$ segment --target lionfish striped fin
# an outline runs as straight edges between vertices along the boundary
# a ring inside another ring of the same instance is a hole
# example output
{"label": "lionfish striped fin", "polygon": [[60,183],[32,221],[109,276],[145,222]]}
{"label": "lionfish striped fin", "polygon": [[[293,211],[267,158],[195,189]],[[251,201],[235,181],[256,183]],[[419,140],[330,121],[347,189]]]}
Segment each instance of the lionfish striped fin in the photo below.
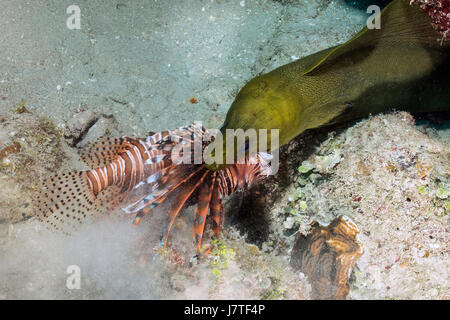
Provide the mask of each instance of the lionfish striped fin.
{"label": "lionfish striped fin", "polygon": [[162,202],[167,196],[181,185],[187,181],[203,168],[198,168],[194,170],[185,170],[185,167],[181,166],[172,165],[164,168],[153,175],[150,176],[145,180],[136,185],[130,193],[130,200],[132,197],[135,201],[127,200],[128,205],[122,209],[125,213],[129,214],[138,212],[146,207],[152,209]]}
{"label": "lionfish striped fin", "polygon": [[128,204],[121,209],[127,214],[131,214],[139,212],[145,208],[154,209],[158,204],[162,203],[161,199],[166,199],[162,197],[169,192],[169,187],[161,186],[159,181],[164,174],[174,167],[170,166],[159,171],[147,178],[146,180],[141,182],[133,188],[135,189],[130,192],[130,196],[127,202]]}
{"label": "lionfish striped fin", "polygon": [[207,216],[214,187],[216,178],[216,172],[212,172],[212,180],[210,185],[204,183],[200,186],[198,198],[198,202],[196,210],[195,215],[193,230],[193,234],[196,246],[197,252],[200,252],[201,248],[203,235]]}
{"label": "lionfish striped fin", "polygon": [[[192,172],[193,167],[190,165],[179,164],[179,165],[172,163],[172,152],[174,147],[179,144],[186,144],[192,146],[195,139],[201,139],[204,134],[204,128],[194,124],[168,131],[160,132],[146,138],[146,143],[151,145],[148,149],[149,158],[145,164],[153,164],[155,158],[161,166],[157,168],[152,168],[152,174],[147,174],[148,178],[142,181],[135,186],[131,193],[135,200],[129,201],[127,206],[123,208],[126,214],[137,213],[135,222],[139,223],[140,219],[147,213],[165,200],[165,198],[182,184],[187,182],[197,171]],[[195,153],[191,157],[191,162],[194,162]],[[185,150],[180,150],[180,157]]]}
{"label": "lionfish striped fin", "polygon": [[167,245],[167,242],[170,231],[173,224],[176,218],[185,205],[188,200],[192,194],[203,181],[209,172],[205,169],[201,174],[188,184],[185,184],[182,189],[177,195],[169,211],[169,217],[170,221],[164,238],[164,249]]}
{"label": "lionfish striped fin", "polygon": [[220,181],[217,177],[214,184],[214,189],[211,200],[210,209],[210,213],[212,218],[213,224],[213,231],[216,236],[218,236],[220,232],[223,227],[224,215],[224,207],[222,199],[223,197],[222,193],[220,189]]}

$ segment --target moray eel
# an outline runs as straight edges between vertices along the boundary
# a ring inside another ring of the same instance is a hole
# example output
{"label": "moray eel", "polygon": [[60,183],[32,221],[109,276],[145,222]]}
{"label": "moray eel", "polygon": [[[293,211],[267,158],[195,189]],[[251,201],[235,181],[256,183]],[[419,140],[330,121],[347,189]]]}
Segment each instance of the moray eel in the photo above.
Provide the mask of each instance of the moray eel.
{"label": "moray eel", "polygon": [[[270,129],[279,129],[279,146],[284,145],[307,129],[359,119],[370,115],[395,109],[413,112],[430,112],[450,110],[450,91],[449,44],[433,29],[430,18],[416,5],[411,6],[407,0],[393,0],[380,12],[381,29],[369,29],[365,27],[346,43],[321,51],[283,66],[251,80],[241,89],[228,111],[222,131],[226,129],[267,129],[269,133],[268,143],[270,147]],[[207,168],[214,170],[220,169],[225,166],[214,163]]]}

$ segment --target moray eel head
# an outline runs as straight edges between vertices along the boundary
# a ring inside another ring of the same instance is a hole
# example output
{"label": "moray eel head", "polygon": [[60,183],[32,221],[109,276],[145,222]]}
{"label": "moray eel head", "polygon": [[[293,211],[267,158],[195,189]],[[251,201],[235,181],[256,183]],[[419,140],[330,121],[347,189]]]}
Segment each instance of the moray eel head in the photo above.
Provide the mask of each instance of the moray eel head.
{"label": "moray eel head", "polygon": [[[234,162],[242,161],[242,155],[248,156],[250,154],[261,151],[268,152],[284,144],[297,134],[298,127],[294,125],[292,120],[298,118],[296,114],[300,109],[296,102],[286,89],[286,87],[279,83],[279,78],[270,73],[265,75],[257,77],[249,81],[241,90],[232,104],[228,112],[223,126],[221,129],[223,140],[222,150],[211,150],[213,157],[217,151],[222,153],[222,157],[215,157],[224,159],[220,164],[219,161],[206,165],[211,170],[222,170],[226,165],[226,159],[233,153]],[[232,140],[234,140],[234,148],[226,145]],[[260,142],[266,147],[263,149],[259,148]],[[263,139],[267,139],[265,144]],[[277,130],[276,134],[273,130]]]}

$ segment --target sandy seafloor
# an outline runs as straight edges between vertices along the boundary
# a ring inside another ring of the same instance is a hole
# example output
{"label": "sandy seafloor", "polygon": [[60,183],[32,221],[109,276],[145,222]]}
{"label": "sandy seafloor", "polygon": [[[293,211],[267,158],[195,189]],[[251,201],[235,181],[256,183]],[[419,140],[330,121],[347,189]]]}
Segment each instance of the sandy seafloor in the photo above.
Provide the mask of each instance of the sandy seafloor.
{"label": "sandy seafloor", "polygon": [[[366,13],[341,1],[314,0],[282,1],[261,0],[155,1],[77,1],[81,11],[81,30],[71,30],[66,27],[66,8],[74,2],[65,0],[47,1],[2,0],[0,14],[0,115],[7,117],[10,127],[20,116],[12,113],[20,105],[25,105],[34,117],[48,117],[56,126],[55,130],[66,130],[67,122],[81,111],[91,110],[101,119],[114,119],[104,132],[132,136],[143,136],[146,132],[174,128],[201,120],[206,127],[220,126],[230,105],[239,89],[251,78],[319,50],[344,42],[365,24]],[[218,269],[208,263],[175,271],[168,260],[153,258],[145,264],[136,263],[136,248],[143,231],[121,221],[110,219],[88,226],[77,235],[67,237],[45,231],[34,218],[19,222],[8,220],[10,207],[5,199],[26,202],[19,186],[11,183],[15,176],[2,176],[2,194],[0,212],[0,299],[27,298],[66,299],[145,298],[308,298],[308,284],[304,276],[288,268],[289,248],[274,251],[266,243],[259,249],[245,239],[245,231],[230,228],[225,237],[227,246],[234,249],[230,262]],[[385,266],[373,270],[376,280],[370,282],[366,271],[357,273],[352,298],[448,298],[447,228],[439,244],[445,254],[438,253],[431,271],[420,269],[427,279],[408,284],[404,295],[400,286],[392,295],[384,289],[392,274],[384,277],[378,274]],[[79,265],[82,272],[82,286],[80,290],[69,290],[66,286],[68,265]],[[150,242],[157,243],[161,232],[157,227],[165,212],[163,208],[143,226],[151,227]],[[185,255],[192,254],[189,230],[173,236],[187,247]],[[11,142],[15,133],[6,128],[0,133],[1,143]],[[67,160],[52,171],[71,169],[78,164]],[[437,139],[441,152],[448,151],[448,139]],[[252,268],[238,259],[248,260],[248,255],[254,256]],[[65,154],[74,154],[74,149],[62,142]],[[272,221],[282,225],[286,217],[277,215]],[[436,223],[446,223],[445,211]],[[35,152],[44,151],[45,146],[37,144]],[[370,264],[363,255],[361,268]],[[282,232],[271,227],[272,236]],[[189,103],[194,97],[198,103]],[[46,175],[53,169],[46,168]]]}
{"label": "sandy seafloor", "polygon": [[[47,115],[62,125],[81,108],[104,114],[113,114],[119,123],[121,132],[131,135],[181,126],[194,121],[203,121],[206,126],[213,127],[220,125],[237,91],[251,78],[300,57],[344,41],[364,24],[363,13],[342,5],[341,1],[310,1],[289,2],[263,1],[233,1],[87,1],[78,3],[82,13],[80,30],[69,30],[66,26],[66,9],[73,1],[2,1],[1,20],[1,94],[7,97],[0,105],[3,112],[24,98],[30,110]],[[188,102],[192,96],[199,100],[194,106]]]}

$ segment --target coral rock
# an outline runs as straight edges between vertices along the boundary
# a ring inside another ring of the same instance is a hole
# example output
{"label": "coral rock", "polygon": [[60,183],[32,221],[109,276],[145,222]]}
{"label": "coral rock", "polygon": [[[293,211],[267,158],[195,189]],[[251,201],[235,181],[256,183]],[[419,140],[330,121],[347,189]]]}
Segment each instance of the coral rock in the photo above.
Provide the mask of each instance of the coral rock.
{"label": "coral rock", "polygon": [[299,270],[307,276],[312,287],[311,297],[314,299],[345,299],[349,291],[348,278],[351,270],[358,258],[362,255],[363,251],[356,238],[359,231],[354,223],[348,218],[344,216],[340,216],[334,220],[327,226],[323,227],[318,223],[314,221],[310,234],[306,237],[299,233],[291,255],[291,265]]}
{"label": "coral rock", "polygon": [[101,116],[95,124],[90,127],[88,131],[82,139],[77,145],[77,147],[82,148],[86,146],[90,143],[96,141],[102,137],[117,134],[117,122],[114,117],[105,117]]}
{"label": "coral rock", "polygon": [[77,114],[71,119],[67,123],[66,131],[64,136],[69,140],[69,144],[73,146],[78,142],[80,138],[84,135],[95,122],[99,118],[93,111],[87,110]]}

